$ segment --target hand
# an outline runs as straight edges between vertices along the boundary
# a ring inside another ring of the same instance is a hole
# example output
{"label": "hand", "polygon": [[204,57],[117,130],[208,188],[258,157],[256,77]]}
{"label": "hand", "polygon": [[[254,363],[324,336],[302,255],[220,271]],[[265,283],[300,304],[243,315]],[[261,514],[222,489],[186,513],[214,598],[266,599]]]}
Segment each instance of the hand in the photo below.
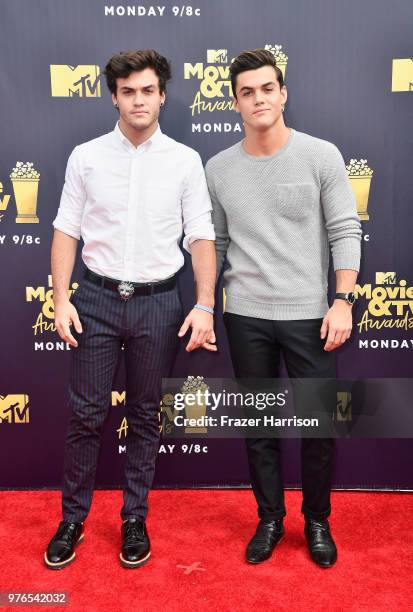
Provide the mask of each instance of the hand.
{"label": "hand", "polygon": [[193,308],[185,319],[178,333],[179,337],[183,337],[190,327],[192,327],[192,332],[191,337],[186,347],[186,351],[189,352],[200,347],[212,352],[216,352],[217,348],[215,344],[216,339],[213,327],[213,315],[197,308]]}
{"label": "hand", "polygon": [[73,304],[67,299],[55,303],[55,323],[56,329],[61,339],[69,343],[70,346],[77,347],[78,343],[72,335],[70,331],[70,326],[72,323],[78,333],[82,333],[82,328],[78,314]]}
{"label": "hand", "polygon": [[335,300],[332,306],[324,317],[320,332],[321,339],[327,338],[324,348],[325,351],[331,351],[341,346],[350,337],[352,329],[352,306],[343,300]]}

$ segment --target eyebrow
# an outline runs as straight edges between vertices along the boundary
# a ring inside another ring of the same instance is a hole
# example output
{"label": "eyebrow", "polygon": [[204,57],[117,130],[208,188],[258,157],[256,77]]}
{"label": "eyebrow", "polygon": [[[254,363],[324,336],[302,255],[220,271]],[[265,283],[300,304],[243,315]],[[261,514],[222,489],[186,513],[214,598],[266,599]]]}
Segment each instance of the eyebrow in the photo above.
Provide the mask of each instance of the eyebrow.
{"label": "eyebrow", "polygon": [[[147,89],[152,88],[157,86],[154,84],[143,85],[142,89]],[[119,89],[124,90],[128,90],[135,91],[135,89],[131,87],[127,86],[123,86]]]}
{"label": "eyebrow", "polygon": [[[259,86],[262,87],[266,87],[270,85],[275,85],[275,82],[271,81]],[[251,90],[255,88],[249,86],[245,86],[241,88],[240,91],[241,92],[245,90]]]}

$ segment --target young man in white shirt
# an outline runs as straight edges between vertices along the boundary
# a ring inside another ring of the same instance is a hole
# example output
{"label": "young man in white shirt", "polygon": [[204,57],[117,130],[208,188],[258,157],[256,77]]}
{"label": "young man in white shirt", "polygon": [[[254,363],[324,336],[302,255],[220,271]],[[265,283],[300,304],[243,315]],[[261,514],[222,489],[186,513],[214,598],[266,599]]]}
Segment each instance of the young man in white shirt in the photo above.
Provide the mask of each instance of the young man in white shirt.
{"label": "young man in white shirt", "polygon": [[[179,339],[192,329],[187,352],[200,347],[216,352],[213,324],[215,269],[214,231],[211,221],[211,206],[201,160],[197,152],[163,134],[158,123],[159,110],[164,104],[170,69],[168,61],[154,50],[124,52],[111,57],[105,69],[107,83],[120,118],[113,131],[76,147],[69,158],[59,210],[53,224],[55,228],[51,254],[56,328],[61,338],[72,346],[69,396],[71,415],[66,443],[62,501],[63,518],[45,553],[45,564],[52,569],[61,569],[75,559],[75,547],[84,537],[84,522],[91,506],[102,428],[108,412],[113,376],[123,345],[126,369],[126,413],[128,428],[120,563],[125,567],[136,568],[144,564],[150,557],[150,543],[145,524],[148,492],[152,484],[159,439],[159,408],[161,379],[169,374]],[[182,323],[183,312],[175,275],[185,262],[179,244],[183,232],[183,247],[191,253],[196,286],[196,304]],[[68,292],[80,236],[85,243],[81,254],[87,270],[80,286],[69,301]]]}

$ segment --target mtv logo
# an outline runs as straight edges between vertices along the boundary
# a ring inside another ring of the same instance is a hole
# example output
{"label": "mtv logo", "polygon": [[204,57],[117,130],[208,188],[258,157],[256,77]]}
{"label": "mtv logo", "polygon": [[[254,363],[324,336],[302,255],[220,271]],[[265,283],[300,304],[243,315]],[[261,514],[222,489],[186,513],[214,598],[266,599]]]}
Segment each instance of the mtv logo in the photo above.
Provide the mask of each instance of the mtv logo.
{"label": "mtv logo", "polygon": [[413,58],[408,58],[404,59],[393,59],[392,66],[392,92],[413,91]]}
{"label": "mtv logo", "polygon": [[337,402],[336,421],[352,421],[352,410],[351,393],[347,392],[337,392]]}
{"label": "mtv logo", "polygon": [[29,423],[29,408],[28,403],[29,399],[28,395],[20,394],[10,394],[4,396],[0,395],[0,423],[18,424],[25,423]]}
{"label": "mtv logo", "polygon": [[227,50],[225,49],[221,49],[217,50],[207,50],[207,63],[227,63]]}
{"label": "mtv logo", "polygon": [[387,285],[392,285],[396,284],[396,273],[394,272],[386,272],[388,273],[380,272],[376,272],[376,284],[378,285],[382,284]]}
{"label": "mtv logo", "polygon": [[51,89],[51,93],[52,97],[101,97],[100,80],[100,70],[99,66],[93,65],[80,65],[76,66],[64,65],[50,65]]}

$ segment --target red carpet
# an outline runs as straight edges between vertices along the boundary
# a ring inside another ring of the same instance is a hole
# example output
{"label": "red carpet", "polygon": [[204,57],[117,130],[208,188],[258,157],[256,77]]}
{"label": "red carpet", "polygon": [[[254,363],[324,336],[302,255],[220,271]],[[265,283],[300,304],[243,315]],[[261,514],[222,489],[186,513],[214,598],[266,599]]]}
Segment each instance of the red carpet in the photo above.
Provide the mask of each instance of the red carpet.
{"label": "red carpet", "polygon": [[[122,569],[118,562],[121,492],[97,491],[86,525],[85,541],[78,547],[76,561],[64,570],[50,571],[42,563],[43,552],[60,519],[60,492],[0,492],[1,540],[0,591],[68,591],[70,604],[64,607],[41,606],[42,610],[66,609],[72,611],[172,611],[305,610],[404,611],[413,609],[412,589],[413,545],[413,494],[334,492],[331,524],[339,555],[337,565],[327,570],[319,568],[309,560],[303,533],[303,524],[300,512],[301,494],[295,491],[286,493],[288,515],[285,521],[286,536],[269,561],[257,566],[248,565],[244,560],[244,548],[256,525],[255,503],[250,491],[226,490],[152,491],[150,498],[150,515],[147,523],[152,543],[152,557],[148,564],[137,570]],[[34,608],[14,607],[9,610],[26,610]]]}

